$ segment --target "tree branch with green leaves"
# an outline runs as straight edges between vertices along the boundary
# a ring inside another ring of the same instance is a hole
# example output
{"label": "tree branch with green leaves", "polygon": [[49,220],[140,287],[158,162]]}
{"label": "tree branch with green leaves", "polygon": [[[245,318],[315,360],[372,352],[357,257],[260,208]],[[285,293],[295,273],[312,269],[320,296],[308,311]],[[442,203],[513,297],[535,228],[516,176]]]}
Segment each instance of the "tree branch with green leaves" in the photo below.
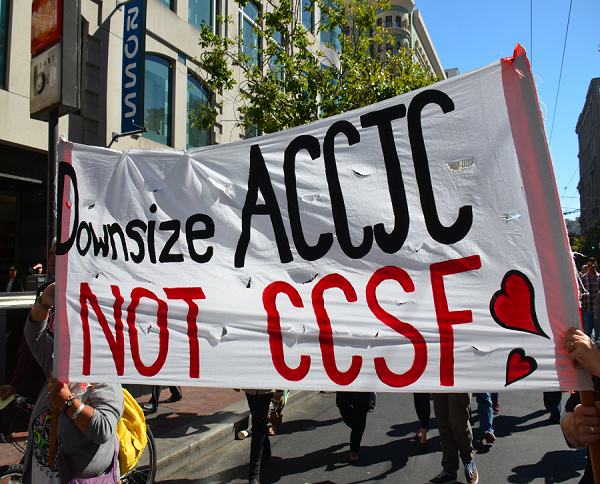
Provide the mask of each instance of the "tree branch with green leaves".
{"label": "tree branch with green leaves", "polygon": [[[225,93],[239,88],[240,99],[236,99],[237,124],[246,130],[257,129],[264,133],[270,133],[297,126],[385,100],[433,83],[440,79],[416,61],[410,49],[394,49],[397,40],[385,29],[376,26],[376,12],[390,10],[387,1],[317,0],[304,10],[311,13],[320,12],[320,20],[311,33],[302,23],[302,0],[267,0],[251,27],[253,31],[244,33],[230,17],[218,17],[221,32],[236,32],[229,36],[219,36],[208,26],[202,26],[199,44],[204,51],[196,60],[199,66],[197,74],[213,93]],[[206,131],[215,121],[222,106],[222,104],[206,105],[190,115],[193,127]],[[324,48],[318,40],[323,32],[330,38]],[[237,0],[241,9],[250,4],[248,0]],[[258,45],[252,44],[252,39],[258,39]],[[393,49],[393,54],[387,50],[390,45]]]}

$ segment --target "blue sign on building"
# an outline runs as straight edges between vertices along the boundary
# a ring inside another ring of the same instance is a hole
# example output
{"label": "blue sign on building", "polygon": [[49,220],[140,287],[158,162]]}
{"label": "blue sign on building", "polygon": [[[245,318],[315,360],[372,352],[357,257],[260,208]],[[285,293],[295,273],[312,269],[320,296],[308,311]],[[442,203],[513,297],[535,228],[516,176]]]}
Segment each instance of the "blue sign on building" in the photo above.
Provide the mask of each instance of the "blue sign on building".
{"label": "blue sign on building", "polygon": [[146,0],[135,0],[125,6],[123,40],[122,85],[122,117],[121,132],[124,133],[139,129],[144,126],[143,116],[144,76],[146,5]]}

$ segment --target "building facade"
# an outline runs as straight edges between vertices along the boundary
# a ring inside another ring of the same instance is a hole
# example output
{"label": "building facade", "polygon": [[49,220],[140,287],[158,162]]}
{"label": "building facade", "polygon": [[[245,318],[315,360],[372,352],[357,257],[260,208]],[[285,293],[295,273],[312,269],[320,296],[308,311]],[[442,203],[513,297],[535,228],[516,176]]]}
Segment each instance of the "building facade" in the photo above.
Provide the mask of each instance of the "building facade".
{"label": "building facade", "polygon": [[[257,14],[264,6],[253,0],[241,9],[233,0],[147,0],[145,56],[144,124],[150,131],[141,135],[124,136],[115,140],[110,148],[122,151],[132,148],[185,149],[240,140],[247,136],[236,124],[236,112],[231,93],[225,99],[218,93],[210,93],[202,83],[194,60],[201,52],[198,42],[200,25],[204,22],[220,35],[232,35],[244,27],[248,34]],[[24,281],[27,268],[46,260],[46,203],[48,180],[48,123],[30,119],[30,50],[31,2],[20,0],[0,0],[0,163],[0,287],[6,283],[8,266],[15,263]],[[59,118],[59,132],[74,142],[107,148],[121,128],[121,113],[124,7],[116,8],[116,0],[81,0],[82,41],[81,110]],[[444,72],[421,17],[412,0],[393,0],[392,11],[379,13],[378,18],[387,25],[388,16],[392,16],[399,45],[412,47],[421,62],[444,79]],[[213,127],[204,133],[191,129],[188,114],[211,99],[218,102],[224,100],[222,111]],[[303,12],[302,8],[310,4],[310,0],[298,0],[298,9],[303,25],[313,33],[319,20],[319,11]],[[217,15],[232,16],[234,33],[217,25]],[[315,34],[314,41],[321,42],[332,40]]]}
{"label": "building facade", "polygon": [[599,122],[600,98],[600,78],[593,78],[590,83],[583,109],[579,117],[576,127],[579,144],[579,164],[580,180],[577,188],[580,194],[580,222],[582,234],[600,220],[600,126]]}
{"label": "building facade", "polygon": [[443,79],[447,77],[428,32],[419,10],[415,8],[415,2],[412,0],[390,0],[390,10],[377,13],[377,25],[386,29],[395,39],[395,45],[390,47],[393,53],[403,48],[409,48],[413,50],[417,61],[428,69],[431,74],[438,75]]}

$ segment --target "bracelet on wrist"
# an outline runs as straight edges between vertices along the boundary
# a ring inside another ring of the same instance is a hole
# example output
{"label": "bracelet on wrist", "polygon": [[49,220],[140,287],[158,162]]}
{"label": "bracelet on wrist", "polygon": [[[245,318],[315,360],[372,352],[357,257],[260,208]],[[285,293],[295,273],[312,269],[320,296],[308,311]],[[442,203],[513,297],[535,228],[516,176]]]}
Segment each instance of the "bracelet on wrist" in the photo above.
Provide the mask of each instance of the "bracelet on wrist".
{"label": "bracelet on wrist", "polygon": [[43,304],[42,302],[41,295],[37,297],[35,304],[36,304],[46,311],[50,311],[51,310],[53,306]]}
{"label": "bracelet on wrist", "polygon": [[75,398],[76,397],[72,394],[70,394],[68,398],[66,400],[63,408],[65,412],[66,413],[70,407],[74,404]]}
{"label": "bracelet on wrist", "polygon": [[86,405],[84,403],[80,403],[82,404],[77,408],[75,412],[71,418],[74,422],[77,419],[83,409]]}

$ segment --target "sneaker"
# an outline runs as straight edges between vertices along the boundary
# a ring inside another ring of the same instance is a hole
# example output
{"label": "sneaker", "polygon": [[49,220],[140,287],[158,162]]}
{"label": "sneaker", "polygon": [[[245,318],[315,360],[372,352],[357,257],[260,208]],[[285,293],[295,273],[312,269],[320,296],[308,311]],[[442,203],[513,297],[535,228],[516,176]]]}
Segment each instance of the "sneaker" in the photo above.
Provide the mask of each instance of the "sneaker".
{"label": "sneaker", "polygon": [[494,432],[489,431],[485,432],[485,439],[488,444],[491,444],[495,442],[496,438],[495,434],[493,433]]}
{"label": "sneaker", "polygon": [[472,460],[472,461],[465,465],[465,474],[466,482],[469,484],[476,484],[480,481],[479,480],[477,469],[474,460]]}
{"label": "sneaker", "polygon": [[456,478],[444,471],[441,471],[436,477],[432,478],[429,482],[431,484],[436,484],[455,483],[457,482]]}
{"label": "sneaker", "polygon": [[492,398],[492,408],[494,413],[499,413],[500,409],[500,406],[499,399],[495,398]]}

